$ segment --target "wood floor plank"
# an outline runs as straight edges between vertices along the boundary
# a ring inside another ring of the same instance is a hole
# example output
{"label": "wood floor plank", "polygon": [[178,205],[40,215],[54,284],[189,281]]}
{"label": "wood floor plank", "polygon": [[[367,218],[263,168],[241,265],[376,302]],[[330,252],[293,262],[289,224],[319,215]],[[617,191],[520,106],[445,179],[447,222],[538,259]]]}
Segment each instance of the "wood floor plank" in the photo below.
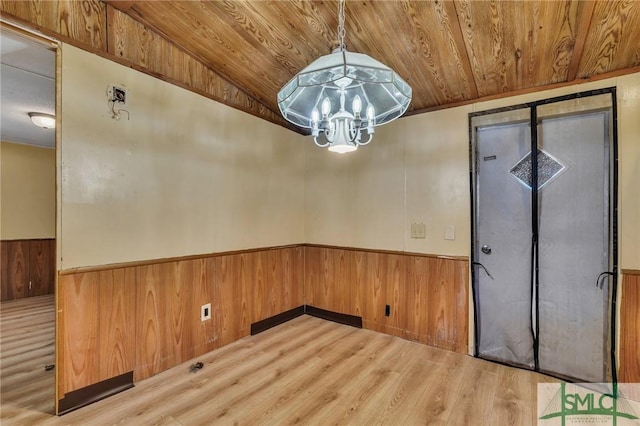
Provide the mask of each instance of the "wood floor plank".
{"label": "wood floor plank", "polygon": [[[15,305],[6,308],[2,303],[2,404],[0,418],[1,425],[107,425],[112,424],[143,425],[208,425],[212,424],[267,425],[303,424],[308,425],[393,425],[404,424],[461,425],[536,424],[536,384],[555,380],[539,374],[515,369],[368,330],[350,327],[307,316],[303,316],[254,336],[249,336],[139,382],[131,389],[60,417],[53,416],[53,371],[45,372],[43,366],[49,358],[53,363],[53,341],[49,339],[50,349],[40,351],[37,338],[24,337],[36,356],[23,355],[31,366],[15,361],[21,357],[19,350],[4,345],[5,330],[13,346],[18,341],[7,325],[16,326],[20,322],[7,319],[6,314],[22,315]],[[189,367],[197,361],[203,362],[203,368],[194,372]],[[53,298],[49,302],[53,313]]]}
{"label": "wood floor plank", "polygon": [[55,362],[54,351],[54,295],[46,295],[4,302],[0,306],[0,424],[5,425],[31,425],[54,419],[54,393],[55,371],[46,371],[44,367]]}

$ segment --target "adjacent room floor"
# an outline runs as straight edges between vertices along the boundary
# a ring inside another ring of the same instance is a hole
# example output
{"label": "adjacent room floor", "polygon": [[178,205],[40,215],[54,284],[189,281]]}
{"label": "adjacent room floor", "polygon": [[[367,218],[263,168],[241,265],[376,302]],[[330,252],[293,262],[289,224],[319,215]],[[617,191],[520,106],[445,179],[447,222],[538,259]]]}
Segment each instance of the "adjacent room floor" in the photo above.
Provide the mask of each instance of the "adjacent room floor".
{"label": "adjacent room floor", "polygon": [[[377,424],[402,425],[423,424],[446,425],[536,425],[536,384],[555,380],[540,374],[507,367],[368,330],[358,329],[307,316],[303,316],[255,336],[248,337],[141,382],[132,389],[58,418],[53,415],[53,371],[45,371],[44,366],[53,362],[53,297],[43,297],[28,301],[2,303],[2,410],[0,419],[3,425],[20,424],[134,425],[143,424],[185,425],[214,424],[341,424],[365,425]],[[191,372],[190,365],[198,361],[204,364],[202,369]]]}

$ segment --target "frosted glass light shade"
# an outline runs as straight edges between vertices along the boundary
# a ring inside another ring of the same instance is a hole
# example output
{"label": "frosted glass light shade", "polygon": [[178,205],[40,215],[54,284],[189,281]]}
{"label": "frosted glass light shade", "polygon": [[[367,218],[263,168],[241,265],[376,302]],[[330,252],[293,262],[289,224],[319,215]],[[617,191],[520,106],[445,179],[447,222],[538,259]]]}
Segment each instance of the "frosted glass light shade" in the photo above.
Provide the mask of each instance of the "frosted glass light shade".
{"label": "frosted glass light shade", "polygon": [[55,120],[55,116],[49,114],[32,112],[28,114],[33,124],[39,127],[46,129],[51,129],[55,128],[56,121]]}
{"label": "frosted glass light shade", "polygon": [[410,86],[390,68],[367,55],[337,49],[333,53],[320,57],[301,71],[282,88],[278,94],[278,104],[283,117],[292,123],[303,128],[312,128],[312,110],[322,111],[325,98],[334,109],[341,105],[340,92],[344,88],[345,99],[343,104],[351,109],[355,97],[359,96],[361,105],[373,105],[375,109],[375,126],[387,123],[401,116],[407,109],[411,100],[412,91]]}

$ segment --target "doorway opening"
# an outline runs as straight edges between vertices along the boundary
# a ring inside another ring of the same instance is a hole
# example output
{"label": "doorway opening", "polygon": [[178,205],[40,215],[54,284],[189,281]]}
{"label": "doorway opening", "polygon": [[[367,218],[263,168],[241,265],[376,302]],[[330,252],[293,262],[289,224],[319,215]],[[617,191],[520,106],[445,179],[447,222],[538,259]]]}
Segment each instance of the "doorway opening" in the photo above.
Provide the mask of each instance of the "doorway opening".
{"label": "doorway opening", "polygon": [[55,296],[57,268],[56,259],[56,217],[57,195],[56,191],[57,169],[55,117],[53,123],[45,121],[56,114],[56,75],[58,52],[56,43],[2,21],[0,25],[1,64],[0,101],[1,225],[1,300],[0,325],[1,389],[2,418],[27,424],[38,423],[38,414],[44,419],[55,413]]}
{"label": "doorway opening", "polygon": [[602,383],[616,382],[615,349],[615,310],[617,279],[617,144],[615,88],[607,88],[488,111],[469,114],[471,160],[472,238],[472,286],[475,317],[475,356],[548,374],[573,381]]}

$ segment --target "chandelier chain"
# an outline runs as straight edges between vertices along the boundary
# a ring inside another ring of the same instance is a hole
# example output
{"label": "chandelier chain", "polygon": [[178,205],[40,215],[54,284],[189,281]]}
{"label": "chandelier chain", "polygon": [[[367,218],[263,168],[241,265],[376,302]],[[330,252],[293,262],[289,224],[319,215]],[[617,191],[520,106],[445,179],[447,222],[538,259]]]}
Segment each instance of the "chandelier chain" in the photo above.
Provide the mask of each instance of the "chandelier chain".
{"label": "chandelier chain", "polygon": [[338,15],[339,21],[338,31],[339,43],[339,47],[341,51],[346,51],[345,40],[345,36],[346,32],[345,27],[345,0],[339,0],[339,11]]}

